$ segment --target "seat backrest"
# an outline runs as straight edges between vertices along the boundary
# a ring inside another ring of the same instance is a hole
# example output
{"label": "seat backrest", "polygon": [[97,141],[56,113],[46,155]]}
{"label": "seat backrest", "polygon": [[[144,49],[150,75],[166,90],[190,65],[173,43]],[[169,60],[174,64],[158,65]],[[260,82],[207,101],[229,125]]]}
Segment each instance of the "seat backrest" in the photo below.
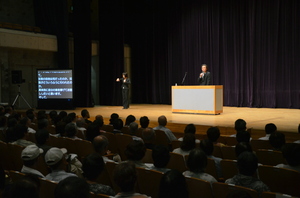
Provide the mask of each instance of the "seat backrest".
{"label": "seat backrest", "polygon": [[240,186],[229,184],[217,182],[212,184],[214,197],[222,198],[226,198],[228,194],[229,193],[233,191],[240,190],[245,191],[253,198],[258,198],[258,192],[252,189]]}
{"label": "seat backrest", "polygon": [[27,133],[27,135],[26,140],[36,143],[35,133]]}
{"label": "seat backrest", "polygon": [[234,160],[236,159],[235,148],[236,147],[228,146],[222,146],[221,148],[220,146],[223,158],[224,159],[229,159]]}
{"label": "seat backrest", "polygon": [[101,128],[101,130],[108,132],[113,132],[114,128],[112,125],[103,125]]}
{"label": "seat backrest", "polygon": [[250,143],[253,151],[257,151],[259,149],[272,149],[272,147],[269,141],[265,140],[261,140],[257,139],[255,140],[251,140],[251,142]]}
{"label": "seat backrest", "polygon": [[77,130],[76,136],[79,138],[81,138],[83,140],[87,139],[86,138],[85,133],[86,135],[86,129],[84,130]]}
{"label": "seat backrest", "polygon": [[58,139],[63,139],[64,143],[63,149],[64,148],[66,148],[69,154],[70,153],[77,154],[77,152],[78,148],[76,144],[75,139],[69,138],[60,138]]}
{"label": "seat backrest", "polygon": [[19,180],[25,176],[25,174],[18,171],[10,170],[9,172],[9,176],[13,183],[14,182],[15,182]]}
{"label": "seat backrest", "polygon": [[263,192],[260,197],[263,198],[297,198],[289,195],[283,194],[272,192]]}
{"label": "seat backrest", "polygon": [[11,158],[13,165],[13,170],[20,171],[21,171],[23,164],[23,162],[21,158],[21,153],[25,147],[24,147],[14,144],[9,143],[7,144],[9,153],[9,158]]}
{"label": "seat backrest", "polygon": [[128,144],[130,144],[133,140],[132,136],[131,136],[127,134],[115,134],[116,141],[118,146],[118,153],[119,153],[122,160],[127,160],[127,158],[125,154],[125,150],[126,150]]}
{"label": "seat backrest", "polygon": [[113,190],[117,193],[120,192],[120,188],[118,187],[114,181],[113,177],[114,171],[115,168],[118,164],[114,162],[106,162],[105,167],[109,176],[109,178],[110,178]]}
{"label": "seat backrest", "polygon": [[90,193],[90,198],[107,198],[111,197],[111,196],[103,194],[95,194],[91,192]]}
{"label": "seat backrest", "polygon": [[163,175],[161,172],[153,170],[149,170],[142,168],[137,167],[136,169],[137,171],[137,180],[138,188],[140,191],[140,193],[153,197],[158,197],[159,187],[161,179]]}
{"label": "seat backrest", "polygon": [[205,172],[211,175],[215,178],[217,179],[219,178],[217,172],[215,161],[213,159],[207,158],[207,166],[205,170]]}
{"label": "seat backrest", "polygon": [[300,173],[296,171],[290,169],[280,168],[275,167],[266,165],[261,165],[263,166],[258,166],[258,172],[260,180],[263,182],[270,188],[271,192],[276,192],[290,195],[300,197],[300,192],[299,188],[300,184]]}
{"label": "seat backrest", "polygon": [[6,141],[5,131],[1,130],[0,131],[0,140],[4,142]]}
{"label": "seat backrest", "polygon": [[152,152],[152,150],[148,149],[146,149],[146,152],[144,158],[142,160],[143,163],[153,163]]}
{"label": "seat backrest", "polygon": [[238,172],[237,161],[225,159],[222,159],[220,163],[223,176],[224,180],[226,180],[230,178],[231,178],[237,174],[238,174]]}
{"label": "seat backrest", "polygon": [[221,152],[221,147],[216,145],[214,145],[213,156],[221,158],[223,158],[222,151]]}
{"label": "seat backrest", "polygon": [[180,147],[182,142],[182,141],[177,140],[173,140],[171,143],[172,149],[173,150]]}
{"label": "seat backrest", "polygon": [[57,183],[55,182],[53,182],[49,180],[43,179],[45,178],[40,178],[40,197],[47,198],[53,198],[54,196],[54,192],[57,185]]}
{"label": "seat backrest", "polygon": [[105,132],[107,133],[101,133],[101,135],[104,135],[108,140],[109,144],[108,146],[108,150],[109,150],[113,153],[118,153],[118,148],[116,138],[114,134],[110,132]]}
{"label": "seat backrest", "polygon": [[0,141],[0,159],[1,159],[0,163],[2,166],[4,170],[11,170],[13,166],[11,158],[9,156],[8,152],[8,148],[7,143],[6,143],[2,141]]}
{"label": "seat backrest", "polygon": [[75,144],[77,148],[77,153],[76,153],[81,161],[88,155],[95,152],[93,145],[90,141],[78,139],[75,139]]}
{"label": "seat backrest", "polygon": [[224,136],[225,142],[226,140],[226,145],[229,146],[234,146],[238,143],[236,139],[236,137]]}
{"label": "seat backrest", "polygon": [[167,168],[172,169],[176,169],[180,171],[181,172],[183,172],[187,170],[187,169],[184,156],[183,155],[171,152],[170,153],[170,160],[166,167]]}
{"label": "seat backrest", "polygon": [[197,198],[202,197],[209,198],[213,198],[212,190],[210,182],[206,181],[196,178],[189,177],[185,177],[186,179],[187,186],[189,193],[189,198]]}
{"label": "seat backrest", "polygon": [[155,130],[155,137],[156,135],[155,140],[155,144],[157,145],[162,144],[160,145],[164,145],[168,147],[169,147],[169,140],[167,136],[164,131],[160,130]]}
{"label": "seat backrest", "polygon": [[270,150],[264,149],[259,149],[256,151],[257,159],[258,157],[258,162],[264,165],[266,165],[275,166],[279,164],[286,163],[282,153],[283,152]]}
{"label": "seat backrest", "polygon": [[125,134],[130,135],[130,128],[128,126],[124,126],[121,130],[121,132]]}

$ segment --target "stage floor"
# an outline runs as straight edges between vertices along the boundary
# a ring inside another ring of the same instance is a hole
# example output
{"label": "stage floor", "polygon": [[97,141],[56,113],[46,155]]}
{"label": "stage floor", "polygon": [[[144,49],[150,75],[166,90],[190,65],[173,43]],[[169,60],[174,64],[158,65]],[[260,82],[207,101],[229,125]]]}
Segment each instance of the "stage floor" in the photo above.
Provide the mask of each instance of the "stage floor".
{"label": "stage floor", "polygon": [[300,110],[298,109],[257,108],[237,107],[223,107],[223,112],[219,115],[198,114],[194,114],[172,113],[172,105],[162,105],[140,104],[131,104],[130,109],[124,109],[120,106],[97,106],[90,108],[77,108],[74,110],[65,110],[68,112],[74,112],[80,116],[81,109],[87,109],[90,113],[91,120],[94,120],[96,115],[101,115],[106,119],[105,124],[108,124],[107,121],[112,113],[117,113],[124,121],[128,115],[132,114],[138,119],[143,116],[148,116],[151,122],[156,122],[158,117],[161,115],[165,115],[170,123],[174,123],[187,124],[191,123],[199,125],[216,126],[233,127],[235,120],[241,118],[245,120],[248,128],[263,129],[267,123],[274,123],[279,131],[296,132],[298,131],[298,126],[300,122]]}

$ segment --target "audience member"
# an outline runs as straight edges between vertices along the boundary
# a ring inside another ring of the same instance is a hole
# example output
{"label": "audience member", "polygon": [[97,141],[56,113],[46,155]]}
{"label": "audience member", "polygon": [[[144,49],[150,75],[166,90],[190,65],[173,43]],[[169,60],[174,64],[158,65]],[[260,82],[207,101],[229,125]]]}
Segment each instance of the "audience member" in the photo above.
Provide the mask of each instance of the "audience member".
{"label": "audience member", "polygon": [[141,141],[143,142],[142,138],[141,138],[137,136],[138,124],[135,122],[131,122],[129,125],[130,135],[132,136],[133,140]]}
{"label": "audience member", "polygon": [[119,119],[119,118],[115,120],[113,124],[114,129],[113,132],[115,134],[120,133],[118,134],[122,134],[122,131],[121,131],[123,127],[123,123],[122,119]]}
{"label": "audience member", "polygon": [[159,171],[165,173],[171,169],[166,168],[167,164],[169,163],[170,157],[169,149],[164,145],[155,145],[153,149],[152,148],[152,152],[153,166],[149,167],[153,170]]}
{"label": "audience member", "polygon": [[8,117],[7,118],[11,115],[13,114],[13,110],[11,106],[6,106],[4,112],[4,116]]}
{"label": "audience member", "polygon": [[147,168],[149,168],[142,162],[141,161],[145,155],[146,151],[146,148],[143,142],[134,140],[132,142],[128,144],[126,150],[125,149],[125,154],[127,158],[127,160],[134,163],[136,167]]}
{"label": "audience member", "polygon": [[251,139],[250,134],[248,131],[238,131],[236,135],[236,138],[237,142],[247,142],[249,143]]}
{"label": "audience member", "polygon": [[[194,124],[188,124],[185,128],[184,130],[184,134],[190,133],[195,135],[196,131],[196,128]],[[201,140],[197,139],[194,141],[199,144],[201,142],[199,141]],[[183,137],[181,137],[177,140],[182,141],[183,141]]]}
{"label": "audience member", "polygon": [[246,129],[247,129],[245,120],[241,119],[238,119],[236,120],[234,125],[235,125],[234,127],[236,131],[236,134],[234,134],[230,136],[232,137],[236,137],[236,135],[239,131],[246,131]]}
{"label": "audience member", "polygon": [[14,183],[13,183],[8,193],[8,197],[11,198],[39,198],[40,181],[39,181],[38,177],[37,177],[33,175],[26,175]]}
{"label": "audience member", "polygon": [[70,176],[72,177],[68,177],[59,182],[55,189],[54,193],[54,197],[57,198],[89,198],[90,196],[89,186],[87,182],[83,179],[76,177]]}
{"label": "audience member", "polygon": [[90,115],[87,109],[83,109],[81,112],[81,115],[84,119],[86,123],[86,124],[90,124],[93,122],[87,119],[91,118],[90,117]]}
{"label": "audience member", "polygon": [[204,152],[206,154],[207,158],[209,158],[213,160],[214,160],[217,172],[218,178],[222,178],[222,172],[220,163],[222,159],[222,158],[217,157],[213,156],[214,147],[213,142],[212,143],[209,139],[205,139],[200,142],[200,147]]}
{"label": "audience member", "polygon": [[236,158],[238,158],[238,156],[242,153],[246,151],[251,152],[253,152],[252,149],[251,145],[247,142],[240,142],[235,146],[235,150]]}
{"label": "audience member", "polygon": [[[100,125],[96,122],[94,122],[88,126],[86,132],[86,138],[87,140],[92,142],[95,137],[99,135],[100,135]],[[100,120],[99,122],[101,122]]]}
{"label": "audience member", "polygon": [[142,129],[144,129],[148,127],[149,125],[149,120],[147,116],[144,116],[140,118],[140,124]]}
{"label": "audience member", "polygon": [[85,125],[86,127],[86,123],[84,119],[84,118],[80,117],[76,119],[76,124],[78,132],[79,130],[83,135],[84,133],[85,130],[86,132],[86,128]]}
{"label": "audience member", "polygon": [[28,130],[28,133],[37,133],[35,132],[37,131],[30,127],[31,125],[31,120],[27,117],[25,117],[21,119],[19,123],[22,125],[26,126]]}
{"label": "audience member", "polygon": [[105,167],[105,164],[101,155],[97,153],[93,153],[91,154],[90,154],[84,158],[82,169],[84,173],[84,176],[86,180],[89,185],[90,191],[96,194],[104,194],[113,196],[116,194],[115,193],[110,186],[105,185],[97,183],[97,179],[103,171]]}
{"label": "audience member", "polygon": [[46,118],[42,118],[37,120],[38,128],[39,129],[46,129],[48,127],[49,123],[48,119]]}
{"label": "audience member", "polygon": [[156,135],[155,137],[155,132],[152,128],[148,127],[144,129],[143,128],[142,134],[142,138],[144,142],[147,149],[153,149],[153,148],[155,141]]}
{"label": "audience member", "polygon": [[61,149],[54,147],[50,149],[49,149],[47,153],[45,155],[45,161],[47,165],[51,168],[52,172],[47,175],[46,174],[46,179],[56,182],[58,182],[68,177],[74,176],[78,177],[77,176],[76,174],[66,172],[68,164],[66,159],[65,156],[66,152],[67,154],[67,150],[63,148]]}
{"label": "audience member", "polygon": [[207,131],[207,138],[212,142],[213,142],[214,145],[219,146],[226,146],[222,143],[218,142],[218,140],[220,136],[220,131],[218,127],[210,127]]}
{"label": "audience member", "polygon": [[109,125],[113,125],[116,120],[119,119],[119,115],[116,113],[112,113],[110,117],[110,118],[109,122],[110,121]]}
{"label": "audience member", "polygon": [[259,138],[261,140],[269,140],[270,134],[277,131],[277,128],[275,124],[271,123],[265,125],[265,130],[266,136]]}
{"label": "audience member", "polygon": [[103,123],[104,121],[103,116],[101,115],[96,115],[95,118],[95,120],[102,120]]}
{"label": "audience member", "polygon": [[175,169],[176,170],[171,170],[167,172],[162,176],[159,187],[159,193],[158,197],[161,198],[187,198],[189,197],[189,193],[188,191],[185,177],[183,176],[181,172]]}
{"label": "audience member", "polygon": [[204,180],[210,182],[211,184],[218,181],[215,178],[209,174],[205,173],[205,171],[207,164],[207,157],[205,153],[201,149],[195,148],[190,153],[186,163],[189,170],[184,172],[183,174],[184,176],[188,176]]}
{"label": "audience member", "polygon": [[36,145],[44,151],[45,154],[51,147],[52,149],[52,146],[48,145],[47,144],[47,143],[49,139],[49,132],[45,129],[39,129],[35,134],[36,141]]}
{"label": "audience member", "polygon": [[66,111],[60,111],[58,115],[61,117],[62,121],[64,120],[67,115],[68,115]]}
{"label": "audience member", "polygon": [[128,115],[125,121],[125,126],[129,126],[130,124],[131,123],[136,121],[136,120],[135,116],[131,115]]}
{"label": "audience member", "polygon": [[23,166],[21,170],[22,173],[28,174],[32,174],[42,178],[46,177],[41,173],[41,172],[37,170],[38,164],[38,159],[41,153],[42,155],[43,151],[43,150],[39,148],[35,145],[30,145],[26,147],[25,147],[21,153],[21,158],[23,161]]}
{"label": "audience member", "polygon": [[183,155],[189,155],[190,151],[194,149],[196,146],[195,139],[195,135],[192,133],[186,133],[183,138],[183,142],[182,140],[181,145],[180,147],[173,150],[173,153],[177,153]]}
{"label": "audience member", "polygon": [[258,167],[258,162],[257,158],[254,153],[245,151],[239,155],[237,163],[238,167],[239,173],[232,178],[226,180],[225,183],[237,185],[246,187],[255,190],[260,194],[266,191],[270,191],[268,187],[261,181],[256,177],[254,177],[254,173],[255,174]]}
{"label": "audience member", "polygon": [[11,118],[9,119],[8,117],[7,122],[7,127],[5,132],[6,142],[13,142],[17,140],[18,138],[16,136],[15,128],[18,122],[15,118]]}
{"label": "audience member", "polygon": [[59,121],[56,126],[55,128],[56,134],[55,136],[58,137],[65,137],[65,131],[66,123],[62,121]]}
{"label": "audience member", "polygon": [[51,125],[54,125],[54,120],[57,115],[58,117],[58,115],[57,111],[53,110],[52,109],[49,113],[49,116]]}
{"label": "audience member", "polygon": [[80,139],[82,138],[78,138],[76,135],[78,130],[77,131],[77,127],[75,123],[71,122],[69,123],[65,126],[65,133],[66,137],[73,139]]}
{"label": "audience member", "polygon": [[76,126],[76,122],[77,118],[76,113],[72,112],[73,113],[70,113],[66,116],[64,120],[67,124],[70,123],[74,123]]}
{"label": "audience member", "polygon": [[155,127],[154,130],[159,130],[164,131],[167,136],[169,140],[169,142],[171,142],[175,140],[177,140],[177,139],[170,129],[166,128],[167,122],[167,118],[163,115],[158,118],[158,122],[159,126]]}
{"label": "audience member", "polygon": [[108,157],[104,156],[110,153],[109,149],[108,151],[108,146],[109,142],[107,138],[103,135],[99,135],[95,137],[93,141],[93,144],[95,151],[96,152],[102,156],[104,163],[109,162],[107,161],[111,162],[115,162],[112,160],[111,161]]}
{"label": "audience member", "polygon": [[115,197],[116,198],[130,197],[133,198],[137,197],[142,198],[147,198],[147,196],[135,192],[134,189],[137,179],[137,175],[136,171],[135,166],[133,163],[127,162],[122,162],[115,167],[113,177],[114,181],[121,190]]}
{"label": "audience member", "polygon": [[284,145],[286,141],[285,139],[285,135],[283,133],[279,132],[275,132],[271,134],[269,138],[269,141],[274,150],[281,151],[283,146]]}
{"label": "audience member", "polygon": [[26,147],[26,146],[30,145],[34,145],[36,144],[30,141],[26,140],[28,132],[27,127],[19,124],[17,124],[14,128],[15,135],[16,141],[12,142],[12,144],[14,144]]}
{"label": "audience member", "polygon": [[37,113],[37,117],[38,121],[40,119],[48,119],[48,117],[45,110],[39,110]]}
{"label": "audience member", "polygon": [[279,164],[275,167],[291,169],[296,171],[300,172],[300,145],[295,143],[289,143],[284,145],[282,150],[283,156],[285,159],[287,163],[288,164]]}

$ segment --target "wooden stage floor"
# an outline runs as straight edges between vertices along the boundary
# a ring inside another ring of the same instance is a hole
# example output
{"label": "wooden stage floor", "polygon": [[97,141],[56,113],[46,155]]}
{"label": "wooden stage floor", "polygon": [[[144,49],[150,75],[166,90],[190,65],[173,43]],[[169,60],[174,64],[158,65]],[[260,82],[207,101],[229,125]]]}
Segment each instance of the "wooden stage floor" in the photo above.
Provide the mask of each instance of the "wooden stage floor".
{"label": "wooden stage floor", "polygon": [[298,109],[257,108],[237,107],[223,107],[223,112],[219,115],[195,114],[172,113],[172,106],[170,105],[135,104],[131,104],[130,109],[124,109],[120,106],[97,106],[90,108],[77,108],[74,110],[65,110],[68,112],[74,112],[79,116],[82,109],[87,109],[90,113],[91,120],[94,120],[96,115],[102,115],[105,119],[105,125],[106,123],[112,113],[118,113],[121,118],[125,120],[127,116],[131,114],[135,116],[138,121],[141,116],[148,116],[151,122],[156,122],[159,115],[165,115],[170,123],[174,123],[187,124],[191,123],[199,125],[216,126],[233,127],[235,120],[241,118],[245,120],[248,128],[263,129],[267,123],[274,123],[279,131],[293,132],[297,132],[300,121],[300,110]]}

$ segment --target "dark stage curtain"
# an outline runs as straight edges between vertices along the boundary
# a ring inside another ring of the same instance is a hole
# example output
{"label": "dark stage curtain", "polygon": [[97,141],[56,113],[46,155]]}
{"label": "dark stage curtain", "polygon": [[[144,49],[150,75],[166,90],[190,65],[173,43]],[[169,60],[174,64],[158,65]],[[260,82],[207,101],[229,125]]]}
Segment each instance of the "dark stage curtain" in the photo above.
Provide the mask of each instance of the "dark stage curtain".
{"label": "dark stage curtain", "polygon": [[186,85],[196,85],[198,76],[201,71],[201,64],[206,63],[211,71],[214,85],[224,85],[224,105],[229,106],[293,108],[300,108],[300,69],[299,65],[300,59],[300,0],[246,0],[242,1],[236,0],[213,0],[209,1],[203,0],[167,0],[139,1],[131,0],[124,5],[124,41],[132,47],[132,91],[134,103],[142,103],[171,104],[171,86],[176,83],[180,84],[185,73],[187,71]]}

